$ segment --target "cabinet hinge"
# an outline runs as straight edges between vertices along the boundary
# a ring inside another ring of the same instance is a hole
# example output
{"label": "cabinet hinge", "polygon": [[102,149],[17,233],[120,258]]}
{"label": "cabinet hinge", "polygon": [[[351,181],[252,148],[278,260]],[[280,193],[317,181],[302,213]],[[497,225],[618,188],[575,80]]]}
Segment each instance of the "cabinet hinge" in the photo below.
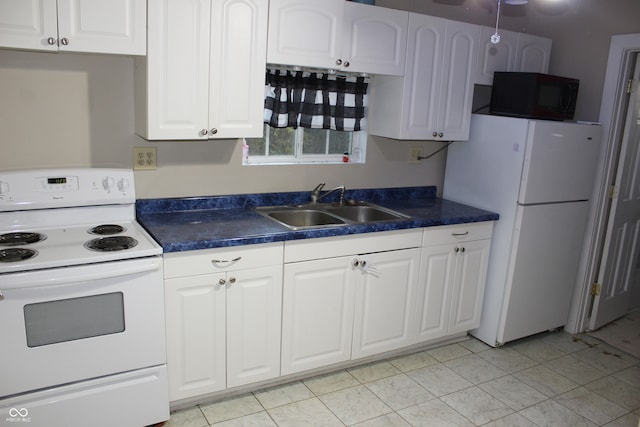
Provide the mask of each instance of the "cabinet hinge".
{"label": "cabinet hinge", "polygon": [[617,196],[617,189],[615,185],[611,185],[609,191],[609,198],[611,199],[615,199]]}
{"label": "cabinet hinge", "polygon": [[627,83],[626,89],[626,93],[629,94],[633,93],[632,92],[633,84],[634,80],[633,79],[629,79]]}
{"label": "cabinet hinge", "polygon": [[600,295],[601,289],[601,284],[597,283],[593,283],[591,289],[591,295],[596,296],[596,295]]}

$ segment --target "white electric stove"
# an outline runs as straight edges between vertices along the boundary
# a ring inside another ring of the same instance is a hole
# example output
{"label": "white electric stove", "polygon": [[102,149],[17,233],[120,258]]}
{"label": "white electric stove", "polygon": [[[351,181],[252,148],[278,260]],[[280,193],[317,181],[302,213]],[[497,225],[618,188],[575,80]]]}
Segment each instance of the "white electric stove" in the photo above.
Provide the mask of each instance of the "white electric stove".
{"label": "white electric stove", "polygon": [[143,426],[165,421],[169,418],[168,391],[166,370],[163,285],[161,248],[135,220],[135,190],[133,174],[131,170],[90,168],[0,172],[0,323],[3,327],[0,372],[0,420],[9,423],[28,422],[30,426]]}

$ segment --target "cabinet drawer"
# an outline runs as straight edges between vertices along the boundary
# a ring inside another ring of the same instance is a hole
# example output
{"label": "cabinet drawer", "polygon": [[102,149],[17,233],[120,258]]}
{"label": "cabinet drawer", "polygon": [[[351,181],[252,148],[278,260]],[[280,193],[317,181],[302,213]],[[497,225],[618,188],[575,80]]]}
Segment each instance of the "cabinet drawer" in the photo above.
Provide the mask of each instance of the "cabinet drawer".
{"label": "cabinet drawer", "polygon": [[283,264],[283,243],[269,243],[263,244],[209,249],[169,253],[164,255],[164,278],[171,278],[230,271],[242,269],[262,267]]}
{"label": "cabinet drawer", "polygon": [[362,234],[294,241],[285,242],[284,258],[286,263],[297,262],[317,259],[330,258],[357,254],[361,254],[420,247],[421,233],[419,229],[403,230]]}
{"label": "cabinet drawer", "polygon": [[469,241],[484,239],[490,239],[492,235],[493,223],[491,220],[486,222],[471,223],[432,227],[424,228],[422,247]]}

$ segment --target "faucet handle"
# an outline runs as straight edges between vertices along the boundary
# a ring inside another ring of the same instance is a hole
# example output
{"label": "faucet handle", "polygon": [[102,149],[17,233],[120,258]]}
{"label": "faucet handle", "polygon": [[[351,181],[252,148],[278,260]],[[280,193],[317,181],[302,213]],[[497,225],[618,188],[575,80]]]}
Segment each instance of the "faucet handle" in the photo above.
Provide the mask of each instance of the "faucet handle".
{"label": "faucet handle", "polygon": [[317,193],[322,190],[322,188],[327,184],[324,182],[320,182],[312,191],[312,193]]}

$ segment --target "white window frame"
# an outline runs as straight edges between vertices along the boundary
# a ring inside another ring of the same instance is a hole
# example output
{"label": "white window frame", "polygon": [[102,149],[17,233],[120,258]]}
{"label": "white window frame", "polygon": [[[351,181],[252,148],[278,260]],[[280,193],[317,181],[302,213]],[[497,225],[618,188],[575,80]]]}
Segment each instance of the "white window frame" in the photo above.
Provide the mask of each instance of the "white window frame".
{"label": "white window frame", "polygon": [[[361,164],[365,163],[366,155],[367,136],[367,131],[356,131],[352,132],[351,154],[349,152],[348,162],[344,162],[344,156],[342,153],[336,154],[303,154],[302,150],[303,136],[305,129],[300,127],[295,130],[294,139],[294,151],[293,155],[252,155],[250,149],[248,158],[243,158],[243,164],[248,165],[275,165],[298,164],[328,164],[357,163]],[[265,124],[265,130],[263,138],[268,138],[268,125]]]}

